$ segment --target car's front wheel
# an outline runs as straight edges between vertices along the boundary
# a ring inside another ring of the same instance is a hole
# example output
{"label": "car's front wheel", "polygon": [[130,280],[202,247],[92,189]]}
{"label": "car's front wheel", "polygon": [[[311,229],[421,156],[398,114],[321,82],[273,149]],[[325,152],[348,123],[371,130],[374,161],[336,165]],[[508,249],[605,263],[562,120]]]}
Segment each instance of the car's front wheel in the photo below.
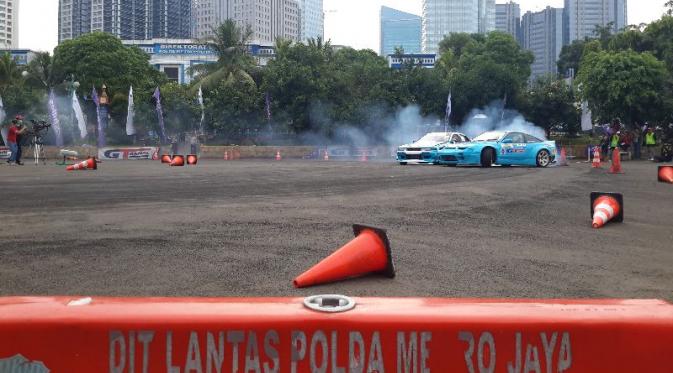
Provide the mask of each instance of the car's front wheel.
{"label": "car's front wheel", "polygon": [[407,162],[399,162],[399,164],[404,166],[407,165]]}
{"label": "car's front wheel", "polygon": [[551,163],[551,158],[550,153],[546,150],[542,149],[544,150],[539,151],[536,158],[536,163],[538,167],[542,167],[543,168],[548,167]]}
{"label": "car's front wheel", "polygon": [[495,158],[495,153],[493,149],[491,148],[487,148],[482,151],[481,156],[481,167],[490,167],[493,165]]}

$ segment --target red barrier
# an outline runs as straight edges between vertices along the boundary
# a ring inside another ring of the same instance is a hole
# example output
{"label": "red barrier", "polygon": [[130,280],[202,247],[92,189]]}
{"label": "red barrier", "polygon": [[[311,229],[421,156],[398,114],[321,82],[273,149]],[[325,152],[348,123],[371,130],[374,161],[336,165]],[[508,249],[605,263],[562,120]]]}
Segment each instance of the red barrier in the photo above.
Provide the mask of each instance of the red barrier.
{"label": "red barrier", "polygon": [[[53,372],[167,372],[171,373],[214,372],[417,372],[670,372],[673,365],[673,306],[662,301],[614,300],[567,301],[563,300],[525,301],[395,298],[358,298],[352,310],[340,313],[322,313],[305,308],[300,298],[239,299],[147,299],[0,297],[0,371],[41,372],[42,366]],[[24,370],[11,370],[13,365],[23,364]]]}

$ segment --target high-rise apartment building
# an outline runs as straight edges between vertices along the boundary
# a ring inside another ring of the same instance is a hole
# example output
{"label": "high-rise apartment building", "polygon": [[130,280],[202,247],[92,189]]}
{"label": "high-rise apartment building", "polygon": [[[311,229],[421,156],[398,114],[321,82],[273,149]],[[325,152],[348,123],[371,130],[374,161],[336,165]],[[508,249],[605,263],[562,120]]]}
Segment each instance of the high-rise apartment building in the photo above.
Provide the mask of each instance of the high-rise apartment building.
{"label": "high-rise apartment building", "polygon": [[18,48],[18,38],[19,30],[18,26],[19,18],[18,16],[19,0],[0,0],[0,49],[13,49]]}
{"label": "high-rise apartment building", "polygon": [[495,30],[512,35],[520,44],[523,44],[521,30],[521,14],[520,5],[511,1],[504,4],[496,4],[496,19]]}
{"label": "high-rise apartment building", "polygon": [[104,31],[126,40],[144,40],[158,38],[184,39],[192,36],[192,0],[59,0],[59,43],[64,40],[72,39],[89,32],[98,31]]}
{"label": "high-rise apartment building", "polygon": [[566,45],[575,40],[580,40],[589,37],[595,37],[595,26],[606,26],[612,22],[614,32],[621,30],[628,25],[627,20],[627,0],[565,0],[565,5],[564,12],[566,27],[564,38]]}
{"label": "high-rise apartment building", "polygon": [[422,20],[420,16],[413,14],[404,12],[391,8],[383,6],[380,12],[380,53],[383,57],[394,53],[396,48],[402,48],[406,54],[417,54],[421,52],[421,38]]}
{"label": "high-rise apartment building", "polygon": [[319,38],[324,39],[324,19],[323,0],[299,0],[300,18],[299,26],[300,32],[299,38],[301,41],[305,41],[309,39],[315,39]]}
{"label": "high-rise apartment building", "polygon": [[443,38],[451,33],[470,33],[489,32],[495,30],[495,0],[423,0],[422,48],[425,53],[437,53],[439,44]]}
{"label": "high-rise apartment building", "polygon": [[250,27],[253,32],[251,44],[271,45],[278,38],[294,40],[299,40],[300,24],[300,10],[298,0],[199,0],[196,6],[197,12],[196,22],[197,38],[204,39],[212,36],[212,30],[227,19],[233,20],[242,27]]}
{"label": "high-rise apartment building", "polygon": [[563,44],[563,9],[548,7],[540,12],[528,12],[524,15],[522,20],[523,40],[523,47],[531,51],[535,58],[531,68],[531,80],[535,80],[539,77],[557,73],[557,63]]}

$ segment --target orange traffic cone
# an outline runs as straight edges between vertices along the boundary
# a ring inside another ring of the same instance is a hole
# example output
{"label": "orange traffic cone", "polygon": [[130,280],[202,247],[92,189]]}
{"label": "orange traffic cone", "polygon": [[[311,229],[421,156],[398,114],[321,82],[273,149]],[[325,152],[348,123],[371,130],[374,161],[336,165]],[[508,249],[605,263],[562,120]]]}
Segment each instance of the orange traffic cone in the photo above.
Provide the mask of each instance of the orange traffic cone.
{"label": "orange traffic cone", "polygon": [[187,156],[187,164],[190,165],[196,165],[198,161],[198,159],[197,155],[191,154]]}
{"label": "orange traffic cone", "polygon": [[168,154],[163,154],[161,158],[161,163],[165,163],[169,164],[171,163],[172,157]]}
{"label": "orange traffic cone", "polygon": [[170,166],[178,166],[180,167],[185,165],[185,157],[182,155],[174,155],[170,164]]}
{"label": "orange traffic cone", "polygon": [[224,161],[228,161],[229,159],[229,155],[228,151],[225,151],[224,154],[223,159]]}
{"label": "orange traffic cone", "polygon": [[362,162],[366,162],[368,161],[367,150],[368,149],[361,149],[361,156],[360,161]]}
{"label": "orange traffic cone", "polygon": [[600,149],[597,145],[596,147],[594,147],[592,164],[592,168],[601,168],[601,158]]}
{"label": "orange traffic cone", "polygon": [[282,160],[281,154],[280,151],[277,151],[275,156],[275,160],[278,161]]}
{"label": "orange traffic cone", "polygon": [[660,182],[671,183],[673,184],[673,166],[669,165],[664,165],[666,166],[659,166],[658,170],[658,179]]}
{"label": "orange traffic cone", "polygon": [[68,166],[66,169],[67,171],[82,170],[96,170],[97,168],[97,162],[95,158],[91,157],[86,160],[82,162],[72,165]]}
{"label": "orange traffic cone", "polygon": [[591,192],[591,215],[593,220],[592,224],[593,228],[600,228],[610,221],[619,222],[623,222],[623,196],[618,193],[613,193]]}
{"label": "orange traffic cone", "polygon": [[618,148],[613,149],[612,158],[612,164],[609,173],[613,174],[622,173],[621,160],[621,158],[620,153]]}
{"label": "orange traffic cone", "polygon": [[233,154],[233,159],[235,160],[239,160],[241,156],[240,151],[240,149],[236,149],[232,152]]}
{"label": "orange traffic cone", "polygon": [[395,278],[395,273],[391,250],[385,230],[361,225],[353,225],[355,238],[313,267],[293,280],[294,286],[298,288],[306,287],[364,275],[370,273],[379,273],[390,278]]}
{"label": "orange traffic cone", "polygon": [[560,153],[559,162],[559,166],[569,166],[567,159],[567,155],[565,147],[562,147]]}
{"label": "orange traffic cone", "polygon": [[325,161],[329,161],[329,155],[328,150],[324,150],[324,155],[323,160]]}

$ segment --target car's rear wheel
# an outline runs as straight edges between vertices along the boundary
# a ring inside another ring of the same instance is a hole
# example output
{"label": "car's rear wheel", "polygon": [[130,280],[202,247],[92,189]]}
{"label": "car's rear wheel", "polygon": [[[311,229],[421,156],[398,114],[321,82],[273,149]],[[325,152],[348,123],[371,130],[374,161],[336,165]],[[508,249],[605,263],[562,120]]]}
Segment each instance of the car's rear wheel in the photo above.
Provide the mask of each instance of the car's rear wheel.
{"label": "car's rear wheel", "polygon": [[544,168],[549,166],[551,162],[551,158],[549,153],[548,151],[543,149],[544,150],[539,151],[536,158],[536,163],[538,167],[540,167]]}
{"label": "car's rear wheel", "polygon": [[495,158],[495,153],[493,149],[491,148],[487,148],[482,151],[481,156],[481,167],[490,167],[493,165]]}

